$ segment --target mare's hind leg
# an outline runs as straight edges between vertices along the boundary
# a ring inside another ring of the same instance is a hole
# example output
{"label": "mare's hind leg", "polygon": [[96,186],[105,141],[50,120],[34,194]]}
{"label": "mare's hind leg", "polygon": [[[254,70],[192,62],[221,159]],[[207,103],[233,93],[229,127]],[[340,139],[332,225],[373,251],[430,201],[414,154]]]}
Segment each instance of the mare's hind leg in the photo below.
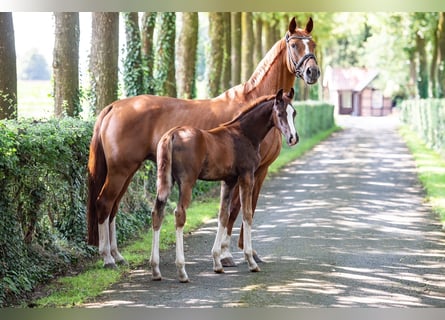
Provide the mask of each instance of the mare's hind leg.
{"label": "mare's hind leg", "polygon": [[216,273],[220,273],[224,272],[222,263],[224,259],[221,259],[222,246],[223,242],[227,236],[227,226],[229,215],[229,209],[232,192],[234,187],[229,185],[223,181],[221,184],[220,209],[218,216],[218,226],[217,233],[215,237],[215,241],[212,249],[213,265],[213,269]]}

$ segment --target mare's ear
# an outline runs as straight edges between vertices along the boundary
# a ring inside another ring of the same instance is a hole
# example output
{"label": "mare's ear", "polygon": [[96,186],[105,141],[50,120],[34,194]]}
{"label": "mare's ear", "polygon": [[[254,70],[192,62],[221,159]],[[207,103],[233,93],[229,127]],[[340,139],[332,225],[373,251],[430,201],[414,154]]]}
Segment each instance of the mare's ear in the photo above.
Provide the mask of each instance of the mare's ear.
{"label": "mare's ear", "polygon": [[276,102],[278,102],[282,101],[283,89],[280,89],[277,93],[275,99]]}
{"label": "mare's ear", "polygon": [[292,87],[287,95],[287,96],[291,101],[293,98],[294,94],[294,90]]}
{"label": "mare's ear", "polygon": [[295,32],[297,26],[296,23],[295,17],[293,17],[290,22],[289,24],[289,28],[288,29],[291,35],[292,34]]}
{"label": "mare's ear", "polygon": [[310,17],[306,25],[305,30],[309,35],[313,29],[313,21],[311,17]]}

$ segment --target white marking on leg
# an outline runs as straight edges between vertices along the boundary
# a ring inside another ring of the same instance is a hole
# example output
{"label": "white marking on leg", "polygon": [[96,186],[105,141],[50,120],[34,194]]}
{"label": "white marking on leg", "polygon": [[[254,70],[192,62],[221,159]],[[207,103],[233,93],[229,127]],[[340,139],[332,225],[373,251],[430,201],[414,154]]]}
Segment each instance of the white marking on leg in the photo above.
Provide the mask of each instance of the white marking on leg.
{"label": "white marking on leg", "polygon": [[116,218],[114,218],[110,224],[109,230],[110,232],[110,240],[111,244],[110,249],[111,253],[114,258],[116,263],[125,263],[125,260],[118,250],[117,244],[116,227]]}
{"label": "white marking on leg", "polygon": [[250,271],[254,272],[259,271],[259,268],[257,264],[254,260],[253,257],[253,253],[251,235],[251,225],[250,225],[244,220],[243,219],[244,235],[244,239],[243,243],[244,249],[244,254],[248,264]]}
{"label": "white marking on leg", "polygon": [[224,233],[221,245],[221,259],[228,258],[234,259],[230,251],[231,237],[227,232],[227,228],[226,228]]}
{"label": "white marking on leg", "polygon": [[221,252],[222,244],[223,240],[227,234],[227,228],[226,228],[219,222],[218,221],[218,226],[217,233],[215,237],[215,241],[213,247],[212,247],[213,267],[214,272],[219,273],[220,273],[224,272],[223,267],[221,263]]}
{"label": "white marking on leg", "polygon": [[188,276],[185,269],[185,261],[183,245],[183,227],[177,227],[176,230],[176,264],[178,273],[178,277],[181,283],[182,282],[187,282],[189,281]]}
{"label": "white marking on leg", "polygon": [[109,223],[109,217],[107,217],[104,222],[104,223],[98,225],[99,237],[99,252],[102,257],[103,257],[104,261],[104,266],[109,267],[114,267],[115,265],[115,261],[111,254],[110,247]]}
{"label": "white marking on leg", "polygon": [[152,279],[155,280],[161,280],[162,278],[161,273],[159,267],[160,260],[159,253],[160,229],[158,230],[153,230],[152,243],[152,247],[150,260],[150,264],[152,268]]}

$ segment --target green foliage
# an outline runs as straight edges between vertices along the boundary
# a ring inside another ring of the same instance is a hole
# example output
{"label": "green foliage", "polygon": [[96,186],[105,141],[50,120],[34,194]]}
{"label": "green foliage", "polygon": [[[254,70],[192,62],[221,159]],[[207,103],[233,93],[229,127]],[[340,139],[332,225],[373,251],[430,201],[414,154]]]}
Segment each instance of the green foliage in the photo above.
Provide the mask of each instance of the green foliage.
{"label": "green foliage", "polygon": [[403,101],[400,108],[401,112],[401,120],[408,125],[411,129],[417,133],[427,146],[438,151],[443,153],[445,150],[445,99],[420,99],[415,100],[409,100]]}
{"label": "green foliage", "polygon": [[294,102],[293,104],[297,111],[296,124],[296,128],[300,138],[309,138],[321,131],[325,131],[335,126],[335,123],[333,113],[333,105],[327,103],[311,101],[303,101],[299,102]]}

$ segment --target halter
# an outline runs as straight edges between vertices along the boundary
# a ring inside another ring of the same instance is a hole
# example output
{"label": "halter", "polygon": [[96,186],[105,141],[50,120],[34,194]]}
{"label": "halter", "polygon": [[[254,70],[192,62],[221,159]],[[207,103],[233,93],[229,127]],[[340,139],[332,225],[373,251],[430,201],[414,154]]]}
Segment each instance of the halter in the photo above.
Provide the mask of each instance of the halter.
{"label": "halter", "polygon": [[312,53],[305,54],[297,63],[291,53],[291,50],[289,46],[289,41],[292,39],[309,40],[313,38],[310,36],[291,36],[290,37],[288,33],[286,33],[285,38],[289,58],[294,67],[296,77],[298,77],[302,78],[302,72],[301,68],[305,63],[306,61],[310,59],[314,59],[317,64],[316,56]]}

